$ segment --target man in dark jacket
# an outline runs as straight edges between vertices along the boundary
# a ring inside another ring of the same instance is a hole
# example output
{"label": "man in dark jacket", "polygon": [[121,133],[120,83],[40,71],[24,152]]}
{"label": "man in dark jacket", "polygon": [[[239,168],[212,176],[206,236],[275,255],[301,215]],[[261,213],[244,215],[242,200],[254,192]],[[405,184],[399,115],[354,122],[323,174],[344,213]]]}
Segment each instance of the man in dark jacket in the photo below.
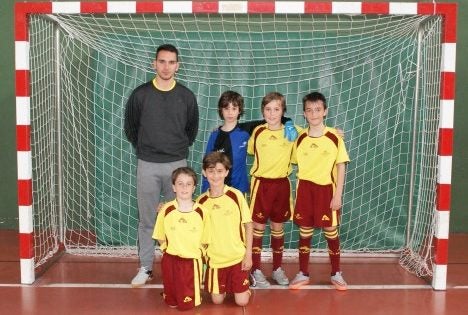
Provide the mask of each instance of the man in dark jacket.
{"label": "man in dark jacket", "polygon": [[179,67],[178,50],[173,45],[165,44],[158,47],[153,65],[157,76],[152,80],[137,87],[131,94],[126,105],[124,130],[127,137],[136,150],[138,160],[137,171],[137,197],[139,213],[138,238],[138,251],[140,262],[140,268],[138,273],[133,279],[131,283],[133,287],[139,287],[151,280],[155,246],[152,236],[156,215],[155,209],[161,203],[160,196],[162,195],[164,202],[175,198],[172,187],[171,176],[173,170],[179,167],[186,166],[189,148],[193,143],[197,135],[199,112],[196,98],[192,91],[175,80],[175,74]]}

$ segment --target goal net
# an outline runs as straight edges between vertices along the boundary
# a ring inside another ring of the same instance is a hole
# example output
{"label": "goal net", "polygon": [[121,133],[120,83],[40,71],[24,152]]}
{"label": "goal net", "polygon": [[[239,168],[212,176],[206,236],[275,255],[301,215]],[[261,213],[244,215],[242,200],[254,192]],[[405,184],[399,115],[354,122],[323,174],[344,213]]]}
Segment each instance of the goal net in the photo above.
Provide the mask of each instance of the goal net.
{"label": "goal net", "polygon": [[[246,112],[241,121],[261,118],[260,99],[271,90],[286,95],[288,117],[304,127],[301,98],[310,91],[320,91],[328,98],[329,108],[325,124],[345,130],[345,141],[351,160],[347,168],[340,234],[343,253],[401,254],[402,265],[421,276],[431,276],[431,255],[436,193],[440,89],[441,16],[408,15],[284,14],[34,14],[29,19],[31,118],[31,141],[33,191],[34,267],[40,266],[63,246],[66,252],[83,255],[135,256],[137,242],[136,157],[123,132],[124,109],[128,96],[135,87],[153,78],[152,62],[156,47],[170,42],[180,49],[181,66],[176,78],[196,94],[200,108],[200,124],[198,136],[190,151],[189,164],[200,174],[202,156],[210,132],[221,123],[216,108],[219,95],[229,89],[237,91],[245,97]],[[296,252],[298,230],[290,221],[286,226],[286,249]],[[312,244],[314,252],[323,251],[327,245],[318,230]],[[269,236],[265,236],[265,251],[269,246]]]}

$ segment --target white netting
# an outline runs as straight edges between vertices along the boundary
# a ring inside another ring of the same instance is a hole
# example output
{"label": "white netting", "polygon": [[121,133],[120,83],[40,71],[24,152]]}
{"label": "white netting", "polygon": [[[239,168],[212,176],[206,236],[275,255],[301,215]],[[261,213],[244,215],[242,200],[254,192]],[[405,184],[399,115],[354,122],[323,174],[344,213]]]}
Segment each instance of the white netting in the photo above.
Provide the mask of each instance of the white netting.
{"label": "white netting", "polygon": [[[64,248],[71,253],[88,254],[135,255],[137,220],[135,185],[135,156],[123,133],[123,113],[126,101],[133,88],[153,77],[152,63],[156,47],[163,43],[172,43],[180,49],[181,66],[176,78],[197,94],[200,110],[200,129],[188,161],[200,174],[200,163],[210,131],[220,123],[216,109],[218,96],[227,89],[236,90],[246,98],[246,113],[242,120],[258,119],[260,99],[269,91],[279,91],[287,98],[287,115],[300,125],[304,125],[301,100],[306,93],[317,89],[326,95],[329,105],[328,125],[345,129],[345,141],[352,161],[347,169],[341,232],[343,252],[403,252],[402,261],[420,261],[412,270],[421,269],[430,271],[430,255],[436,180],[441,18],[437,17],[413,16],[282,15],[154,14],[137,15],[111,14],[105,15],[62,15],[30,16],[31,105],[36,259],[38,264],[58,248],[58,235],[62,231]],[[289,222],[286,227],[286,248],[295,249],[298,231]],[[325,248],[322,234],[317,232],[312,244],[315,249]]]}

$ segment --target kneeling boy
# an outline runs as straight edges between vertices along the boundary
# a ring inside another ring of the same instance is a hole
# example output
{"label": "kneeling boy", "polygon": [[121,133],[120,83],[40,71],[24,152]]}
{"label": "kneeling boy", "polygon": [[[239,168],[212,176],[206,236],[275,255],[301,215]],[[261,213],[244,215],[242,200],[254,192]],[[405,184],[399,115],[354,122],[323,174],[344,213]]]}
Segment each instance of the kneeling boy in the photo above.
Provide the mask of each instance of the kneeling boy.
{"label": "kneeling boy", "polygon": [[220,152],[211,152],[203,158],[203,175],[208,179],[209,189],[198,198],[197,202],[205,208],[209,215],[209,235],[207,251],[207,269],[205,275],[205,288],[211,295],[213,303],[222,304],[227,293],[234,293],[236,305],[243,306],[248,304],[250,298],[249,283],[249,272],[252,265],[252,222],[249,207],[242,193],[238,190],[223,183],[231,167],[231,163],[228,157]]}

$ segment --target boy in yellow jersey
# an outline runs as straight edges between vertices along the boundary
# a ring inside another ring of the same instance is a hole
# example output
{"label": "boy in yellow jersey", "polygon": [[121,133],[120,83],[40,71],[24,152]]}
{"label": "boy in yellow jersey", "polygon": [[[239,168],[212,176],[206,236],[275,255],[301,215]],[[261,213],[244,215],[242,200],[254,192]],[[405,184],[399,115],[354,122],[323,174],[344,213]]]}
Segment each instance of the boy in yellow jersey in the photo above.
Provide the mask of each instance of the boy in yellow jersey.
{"label": "boy in yellow jersey", "polygon": [[251,201],[250,205],[254,229],[253,234],[253,249],[252,259],[253,263],[251,275],[251,286],[265,288],[271,286],[261,270],[261,260],[262,240],[267,222],[270,220],[271,234],[271,243],[273,254],[273,269],[272,278],[280,285],[288,285],[289,281],[284,271],[281,267],[284,244],[284,234],[283,223],[291,219],[292,208],[291,187],[288,176],[291,172],[291,165],[290,161],[293,143],[283,136],[285,126],[280,121],[286,111],[285,97],[277,92],[270,92],[262,99],[261,110],[266,123],[257,127],[253,132],[248,144],[247,153],[254,155],[254,161],[250,172],[251,178]]}
{"label": "boy in yellow jersey", "polygon": [[153,238],[157,240],[163,253],[161,265],[164,290],[163,297],[166,304],[180,310],[187,310],[193,308],[201,303],[201,286],[203,271],[203,248],[202,243],[206,243],[205,239],[208,234],[207,213],[201,205],[194,202],[192,198],[198,177],[190,167],[181,167],[174,170],[172,174],[172,185],[176,198],[162,206],[157,217]]}
{"label": "boy in yellow jersey", "polygon": [[299,272],[290,284],[290,289],[297,289],[301,286],[309,283],[309,277],[308,268],[311,243],[314,228],[320,228],[324,230],[324,234],[327,241],[331,266],[331,281],[337,290],[347,290],[347,284],[343,278],[340,268],[340,246],[338,232],[338,226],[340,222],[340,209],[342,205],[342,197],[344,185],[345,165],[349,159],[343,140],[334,128],[325,127],[324,118],[327,114],[327,104],[324,95],[318,92],[313,92],[303,97],[303,105],[304,115],[308,123],[308,127],[300,133],[293,147],[292,162],[298,165],[297,177],[298,179],[295,210],[293,220],[299,227],[300,238],[298,247],[299,251]]}
{"label": "boy in yellow jersey", "polygon": [[198,198],[197,202],[207,210],[209,215],[209,240],[207,250],[207,269],[205,275],[205,288],[211,295],[214,304],[222,304],[227,293],[234,293],[236,305],[243,306],[248,304],[250,297],[248,274],[252,264],[252,225],[250,211],[242,192],[225,184],[225,179],[231,167],[230,159],[224,154],[220,152],[210,152],[203,159],[202,171],[209,184],[209,189]]}

